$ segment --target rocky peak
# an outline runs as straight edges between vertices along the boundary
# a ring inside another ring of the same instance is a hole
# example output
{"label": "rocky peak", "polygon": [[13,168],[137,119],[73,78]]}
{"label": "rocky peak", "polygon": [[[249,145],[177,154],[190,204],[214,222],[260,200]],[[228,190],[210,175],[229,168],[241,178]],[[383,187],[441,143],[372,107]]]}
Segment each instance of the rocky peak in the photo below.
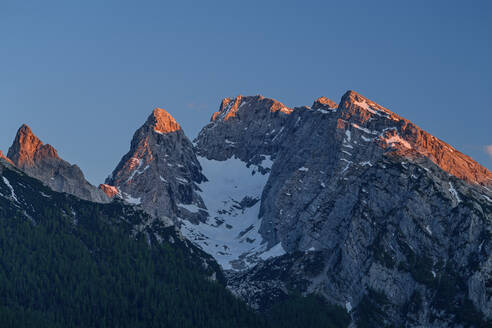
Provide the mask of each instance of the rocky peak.
{"label": "rocky peak", "polygon": [[201,182],[203,178],[200,172],[200,165],[194,153],[192,144],[173,117],[163,109],[156,108],[141,127],[136,131],[132,139],[129,152],[123,157],[111,175],[100,188],[110,197],[118,196],[129,203],[139,205],[151,215],[165,220],[167,224],[172,224],[178,217],[199,220],[200,214],[186,210],[192,205],[196,207],[202,207],[202,202],[196,191],[195,183]]}
{"label": "rocky peak", "polygon": [[32,131],[30,127],[24,124],[19,129],[13,143],[9,149],[7,156],[11,163],[29,175],[41,181],[55,191],[69,193],[83,199],[98,202],[106,202],[109,200],[104,193],[86,181],[82,172],[78,166],[70,164],[59,157],[55,148],[48,144],[44,144]]}
{"label": "rocky peak", "polygon": [[233,117],[236,117],[240,108],[247,107],[257,109],[261,108],[267,112],[271,112],[273,113],[279,111],[285,114],[290,114],[293,110],[280,102],[270,98],[266,98],[260,95],[254,96],[244,96],[240,95],[234,98],[226,98],[222,100],[220,105],[219,110],[212,115],[211,121],[226,121]]}
{"label": "rocky peak", "polygon": [[389,110],[353,91],[348,91],[342,98],[339,107],[340,111],[337,126],[343,135],[347,131],[356,135],[360,135],[367,140],[372,140],[382,148],[410,159],[423,156],[429,159],[446,172],[470,183],[475,183],[487,186],[492,184],[492,173],[468,156],[460,152],[448,144],[423,130],[408,120],[401,117]]}
{"label": "rocky peak", "polygon": [[[235,98],[225,98],[221,103],[219,110],[213,115],[210,123],[202,129],[195,141],[197,151],[200,156],[210,159],[223,160],[235,156],[246,162],[254,162],[258,155],[272,155],[276,150],[276,145],[285,133],[283,126],[292,115],[295,110],[276,100],[257,95],[255,96],[239,96]],[[245,147],[246,142],[249,146]]]}
{"label": "rocky peak", "polygon": [[36,161],[42,160],[44,158],[48,158],[59,159],[57,152],[51,145],[47,144],[45,145],[38,137],[34,135],[30,127],[24,124],[19,129],[12,145],[9,149],[7,157],[11,159],[16,166],[22,169],[25,167],[30,167],[34,166]]}
{"label": "rocky peak", "polygon": [[315,100],[312,106],[312,109],[322,109],[320,108],[336,109],[338,106],[338,104],[328,98],[323,96]]}
{"label": "rocky peak", "polygon": [[386,108],[378,104],[354,91],[349,90],[342,96],[339,107],[341,114],[341,118],[346,120],[351,119],[355,119],[362,123],[376,119],[384,118],[394,120],[398,120],[402,118]]}
{"label": "rocky peak", "polygon": [[163,109],[159,108],[155,108],[150,116],[149,116],[146,124],[150,125],[154,131],[161,134],[165,134],[181,130],[181,127],[169,113]]}

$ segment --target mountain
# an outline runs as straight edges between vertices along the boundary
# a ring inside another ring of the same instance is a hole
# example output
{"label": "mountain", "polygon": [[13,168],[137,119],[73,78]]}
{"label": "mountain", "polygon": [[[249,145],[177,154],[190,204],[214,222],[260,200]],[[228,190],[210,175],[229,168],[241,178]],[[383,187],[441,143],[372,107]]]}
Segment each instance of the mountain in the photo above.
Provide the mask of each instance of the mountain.
{"label": "mountain", "polygon": [[108,202],[109,200],[103,192],[86,181],[82,172],[78,166],[70,164],[59,157],[57,151],[50,144],[45,144],[37,137],[33,133],[29,126],[22,124],[17,133],[15,139],[8,152],[7,157],[14,165],[29,175],[40,180],[52,189],[56,191],[69,193],[83,199],[98,202]]}
{"label": "mountain", "polygon": [[144,210],[153,215],[167,220],[169,225],[176,223],[176,217],[182,217],[197,223],[202,217],[203,202],[197,193],[198,189],[195,185],[205,179],[200,171],[200,165],[194,153],[192,144],[176,121],[164,109],[156,108],[141,127],[136,131],[131,142],[130,150],[121,160],[111,175],[101,187],[111,197],[117,196],[129,203],[140,205]]}
{"label": "mountain", "polygon": [[[131,177],[132,198],[141,198],[148,213],[158,209],[173,221],[184,236],[215,258],[226,272],[229,288],[253,307],[263,311],[296,294],[308,295],[314,293],[322,296],[331,303],[344,307],[357,327],[377,327],[397,325],[438,327],[468,325],[486,325],[492,318],[492,264],[491,250],[492,173],[472,159],[398,115],[353,91],[348,91],[338,104],[325,97],[318,98],[311,106],[291,108],[275,100],[259,96],[241,96],[225,99],[190,147],[187,138],[166,138],[165,147],[158,148],[155,142],[149,143],[147,158],[172,157],[171,165],[147,166],[153,161],[136,162],[121,181],[108,181],[121,190],[121,182]],[[172,202],[153,201],[153,188],[170,171],[176,179],[186,177],[189,197]],[[135,134],[131,152],[124,157],[113,176],[117,176],[125,164],[144,157],[137,149],[156,136],[153,117]],[[185,207],[198,217],[189,216],[180,207]],[[179,174],[169,168],[184,166]],[[162,203],[169,210],[160,209]]]}
{"label": "mountain", "polygon": [[[316,99],[312,105],[292,108],[276,100],[257,95],[226,98],[192,143],[178,124],[164,109],[156,108],[134,135],[128,152],[100,188],[113,201],[108,206],[119,206],[140,213],[141,220],[128,220],[121,212],[114,215],[126,228],[126,235],[143,237],[153,249],[153,240],[160,244],[169,239],[169,230],[187,246],[188,251],[206,262],[205,269],[215,267],[215,277],[225,283],[230,291],[258,311],[256,325],[334,326],[373,327],[492,327],[492,173],[469,157],[388,109],[353,91],[347,91],[338,104],[324,96]],[[45,162],[63,163],[51,146],[43,144],[22,127],[2,166],[9,167],[8,160],[48,185],[52,177],[67,176],[51,169]],[[0,195],[19,207],[17,190],[8,177]],[[24,217],[35,223],[36,212],[26,208]],[[211,255],[224,271],[224,276],[212,260]],[[201,272],[210,278],[214,274]]]}
{"label": "mountain", "polygon": [[[140,205],[146,212],[178,226],[186,237],[198,243],[202,249],[213,255],[224,269],[242,269],[250,267],[267,258],[285,253],[281,248],[269,249],[258,232],[260,225],[258,218],[261,193],[268,178],[271,162],[267,156],[259,156],[247,164],[238,159],[231,158],[226,161],[220,161],[230,157],[229,151],[234,146],[226,139],[212,138],[219,141],[225,140],[227,147],[217,148],[214,158],[207,158],[200,151],[199,143],[196,149],[177,123],[165,110],[157,108],[150,115],[144,125],[134,133],[130,149],[101,188],[110,196],[123,198],[126,202]],[[243,109],[237,100],[226,99],[222,103],[220,112],[214,114],[214,120],[229,120],[236,111]],[[273,115],[284,115],[292,110],[279,103],[265,98],[261,98],[265,106],[271,109]],[[263,144],[255,137],[262,138],[260,132],[251,130],[250,145]]]}
{"label": "mountain", "polygon": [[[259,233],[263,242],[278,255],[287,254],[268,260],[249,269],[228,274],[230,288],[256,308],[265,308],[293,291],[320,294],[333,303],[345,306],[358,326],[400,325],[437,327],[482,322],[492,319],[491,261],[492,173],[469,157],[387,109],[350,90],[342,98],[338,106],[327,98],[319,98],[312,106],[289,109],[277,101],[260,97],[237,97],[233,101],[226,99],[210,122],[196,138],[197,153],[209,160],[225,161],[236,158],[248,166],[267,156],[273,163],[266,184],[262,190],[258,215]],[[198,238],[192,239],[198,246],[203,242]]]}
{"label": "mountain", "polygon": [[0,311],[0,327],[215,327],[348,327],[348,317],[341,309],[325,304],[323,300],[315,297],[302,298],[294,297],[277,305],[266,314],[255,313],[225,289],[223,274],[213,259],[184,238],[172,227],[166,227],[163,221],[157,220],[142,211],[118,201],[107,204],[85,201],[66,193],[58,193],[4,161],[0,160]]}

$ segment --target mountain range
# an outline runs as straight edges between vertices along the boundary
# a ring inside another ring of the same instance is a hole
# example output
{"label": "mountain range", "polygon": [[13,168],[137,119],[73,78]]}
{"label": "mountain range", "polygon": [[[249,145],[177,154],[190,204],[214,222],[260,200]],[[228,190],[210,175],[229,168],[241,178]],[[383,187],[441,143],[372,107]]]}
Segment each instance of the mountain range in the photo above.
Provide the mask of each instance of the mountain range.
{"label": "mountain range", "polygon": [[[202,253],[208,268],[217,267],[205,275],[220,276],[230,291],[258,312],[265,313],[294,297],[315,295],[331,306],[343,309],[353,327],[491,327],[492,320],[492,173],[471,158],[402,117],[353,91],[347,91],[337,103],[325,97],[318,98],[309,106],[291,108],[278,101],[260,96],[239,96],[222,100],[219,109],[192,142],[171,115],[163,109],[155,108],[142,126],[134,133],[130,148],[104,183],[96,187],[87,182],[80,168],[61,159],[53,147],[40,141],[26,124],[20,128],[6,156],[0,153],[2,166],[23,172],[56,192],[67,193],[99,206],[120,206],[145,212],[139,220],[127,221],[129,234],[140,234],[159,243],[169,239],[169,234],[190,244],[185,249]],[[20,206],[16,188],[4,179],[0,196]],[[36,222],[35,212],[22,208],[26,220]]]}

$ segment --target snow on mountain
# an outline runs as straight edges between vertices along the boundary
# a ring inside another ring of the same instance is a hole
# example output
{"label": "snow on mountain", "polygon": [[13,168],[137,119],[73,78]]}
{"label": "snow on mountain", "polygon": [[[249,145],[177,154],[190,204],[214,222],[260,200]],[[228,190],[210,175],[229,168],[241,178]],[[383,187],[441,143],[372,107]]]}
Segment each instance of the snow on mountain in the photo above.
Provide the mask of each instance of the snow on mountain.
{"label": "snow on mountain", "polygon": [[201,190],[200,194],[206,207],[208,214],[207,221],[194,224],[187,220],[181,220],[181,233],[208,253],[214,256],[220,265],[226,270],[238,270],[250,267],[258,262],[259,258],[266,259],[272,256],[278,256],[285,253],[281,246],[274,249],[268,250],[267,245],[258,231],[262,221],[259,214],[261,194],[268,178],[269,173],[260,173],[270,170],[272,163],[270,156],[263,156],[263,160],[256,165],[248,165],[235,157],[223,161],[211,160],[204,157],[198,157],[203,173],[208,180],[198,185]]}

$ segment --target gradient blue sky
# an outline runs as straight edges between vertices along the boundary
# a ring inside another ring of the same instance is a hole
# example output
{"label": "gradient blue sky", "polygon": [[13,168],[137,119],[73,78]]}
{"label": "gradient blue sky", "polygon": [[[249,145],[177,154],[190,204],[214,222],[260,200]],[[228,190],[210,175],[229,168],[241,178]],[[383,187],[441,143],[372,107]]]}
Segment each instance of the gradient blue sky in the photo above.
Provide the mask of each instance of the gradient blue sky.
{"label": "gradient blue sky", "polygon": [[165,108],[177,119],[189,137],[194,137],[218,107],[221,98],[228,96],[261,94],[281,101],[289,106],[310,105],[318,96],[326,96],[338,102],[345,90],[353,89],[410,120],[474,158],[487,167],[492,169],[492,155],[485,153],[485,146],[492,144],[492,1],[182,1],[33,1],[1,0],[0,8],[0,149],[6,152],[19,126],[26,122],[42,140],[55,146],[63,158],[79,165],[92,183],[99,184],[112,171],[123,154],[127,152],[132,135],[156,106]]}

